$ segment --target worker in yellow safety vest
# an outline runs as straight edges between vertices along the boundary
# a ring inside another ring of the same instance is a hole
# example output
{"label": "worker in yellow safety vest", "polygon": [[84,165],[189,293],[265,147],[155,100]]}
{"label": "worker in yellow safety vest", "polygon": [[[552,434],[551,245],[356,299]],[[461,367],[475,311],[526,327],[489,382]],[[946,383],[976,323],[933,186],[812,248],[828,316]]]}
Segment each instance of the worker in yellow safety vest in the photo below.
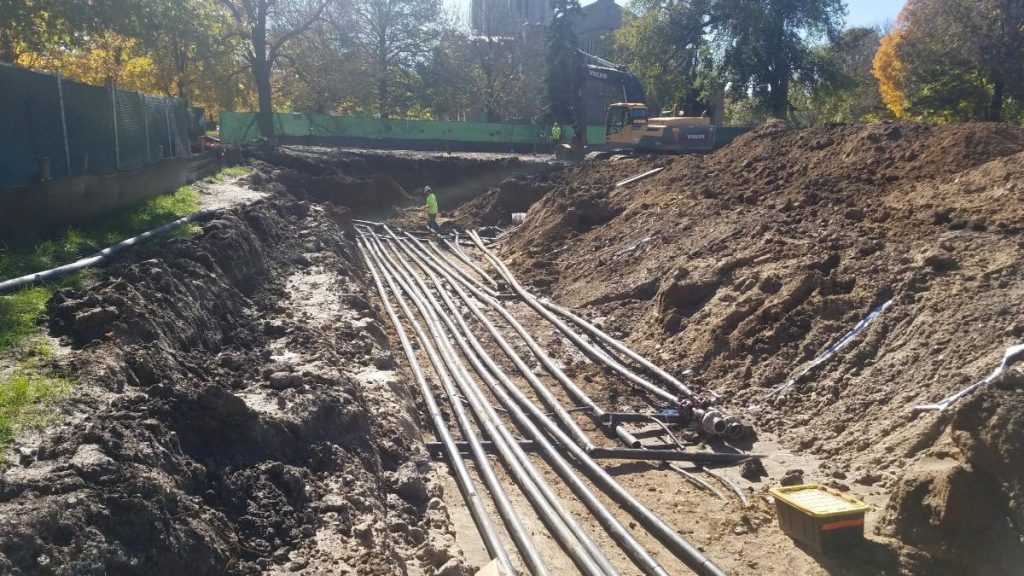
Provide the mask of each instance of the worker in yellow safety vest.
{"label": "worker in yellow safety vest", "polygon": [[561,128],[558,122],[555,122],[551,128],[552,154],[560,143],[561,135]]}
{"label": "worker in yellow safety vest", "polygon": [[426,196],[426,203],[424,207],[427,213],[427,228],[437,233],[441,232],[436,220],[439,211],[436,197],[430,186],[424,187],[424,192]]}

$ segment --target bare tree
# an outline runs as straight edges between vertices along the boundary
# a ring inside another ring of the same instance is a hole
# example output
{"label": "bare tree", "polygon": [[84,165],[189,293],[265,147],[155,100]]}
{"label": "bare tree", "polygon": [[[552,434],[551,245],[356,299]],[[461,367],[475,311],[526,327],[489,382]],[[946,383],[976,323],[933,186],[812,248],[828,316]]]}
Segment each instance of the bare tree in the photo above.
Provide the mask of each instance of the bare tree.
{"label": "bare tree", "polygon": [[283,47],[290,41],[303,34],[320,19],[330,0],[219,0],[230,15],[234,25],[231,34],[239,37],[245,41],[245,59],[251,69],[258,96],[258,125],[263,136],[270,137],[274,135],[271,74]]}

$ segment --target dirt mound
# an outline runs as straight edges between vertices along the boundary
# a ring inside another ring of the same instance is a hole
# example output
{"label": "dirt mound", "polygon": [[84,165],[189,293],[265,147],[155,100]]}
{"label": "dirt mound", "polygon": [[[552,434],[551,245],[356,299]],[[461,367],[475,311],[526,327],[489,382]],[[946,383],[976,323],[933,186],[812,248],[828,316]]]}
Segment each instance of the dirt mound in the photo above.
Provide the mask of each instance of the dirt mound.
{"label": "dirt mound", "polygon": [[344,214],[281,199],[225,213],[205,226],[201,237],[149,248],[110,268],[108,278],[86,292],[62,292],[50,302],[51,329],[77,346],[68,369],[79,382],[58,426],[15,447],[13,464],[0,477],[0,572],[7,574],[247,574],[288,571],[394,574],[462,574],[466,569],[449,531],[449,522],[421,440],[411,396],[391,369],[395,363],[360,276],[354,249],[338,224]]}
{"label": "dirt mound", "polygon": [[552,173],[509,178],[503,181],[496,187],[490,189],[456,209],[452,215],[453,223],[464,228],[474,228],[482,226],[507,225],[511,223],[513,213],[526,212],[530,206],[544,196],[552,189],[557,176]]}
{"label": "dirt mound", "polygon": [[1024,544],[1021,539],[1024,525],[1024,443],[1021,415],[1024,411],[1024,370],[1012,369],[992,383],[993,389],[983,391],[959,406],[935,447],[905,473],[890,503],[886,518],[886,532],[925,551],[962,573],[997,574],[1014,574],[1024,563]]}
{"label": "dirt mound", "polygon": [[[692,384],[712,386],[764,430],[776,433],[790,449],[815,455],[826,463],[805,478],[833,482],[883,506],[911,463],[922,460],[948,424],[943,415],[913,413],[912,406],[935,401],[989,373],[1006,347],[1024,341],[1024,206],[1024,129],[991,124],[951,126],[883,124],[799,130],[771,123],[744,136],[717,153],[703,157],[648,157],[584,163],[566,172],[557,186],[529,209],[525,224],[503,245],[503,253],[522,278],[583,313],[678,374],[693,369]],[[892,301],[873,323],[831,359],[804,372],[801,368],[826,351],[875,308]],[[648,179],[616,189],[613,183],[664,164],[666,170]],[[991,469],[993,482],[1009,483],[1009,469]],[[1007,414],[1020,414],[1008,398]]]}

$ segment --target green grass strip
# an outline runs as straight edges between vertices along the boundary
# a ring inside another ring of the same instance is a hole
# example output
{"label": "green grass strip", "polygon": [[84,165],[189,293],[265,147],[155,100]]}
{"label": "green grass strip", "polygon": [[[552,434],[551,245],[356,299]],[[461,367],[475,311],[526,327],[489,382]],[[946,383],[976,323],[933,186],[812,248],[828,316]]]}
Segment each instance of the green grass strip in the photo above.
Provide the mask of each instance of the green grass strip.
{"label": "green grass strip", "polygon": [[28,350],[25,357],[8,373],[0,378],[0,446],[5,446],[11,442],[21,430],[30,427],[41,427],[53,421],[56,417],[54,402],[68,393],[74,385],[69,378],[53,374],[39,366],[40,362],[52,355],[52,350],[45,342],[37,341]]}
{"label": "green grass strip", "polygon": [[[200,209],[199,195],[192,186],[183,186],[173,193],[152,197],[130,208],[95,220],[81,227],[72,227],[18,247],[11,248],[0,246],[0,281],[45,270],[73,262],[116,243],[190,214]],[[80,288],[89,283],[97,272],[84,270],[49,284],[28,287],[13,293],[0,296],[0,353],[16,347],[37,331],[48,300],[57,289],[64,287]],[[173,237],[187,237],[197,234],[201,228],[194,225],[186,225],[175,231]],[[247,173],[248,168],[234,167],[223,170],[219,174],[236,175]]]}

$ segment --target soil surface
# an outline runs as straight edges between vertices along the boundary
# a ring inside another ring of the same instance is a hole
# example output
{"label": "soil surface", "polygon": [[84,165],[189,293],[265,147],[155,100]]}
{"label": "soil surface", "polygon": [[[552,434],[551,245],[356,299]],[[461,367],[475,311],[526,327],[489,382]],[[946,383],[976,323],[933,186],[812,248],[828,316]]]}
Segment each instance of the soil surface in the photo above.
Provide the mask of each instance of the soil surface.
{"label": "soil surface", "polygon": [[57,427],[18,440],[15,462],[0,477],[0,572],[7,574],[253,574],[285,571],[315,574],[459,574],[467,572],[439,497],[444,495],[420,440],[417,410],[392,357],[380,321],[371,305],[353,245],[343,235],[347,212],[288,199],[272,199],[222,213],[193,240],[173,241],[126,255],[106,272],[108,278],[85,292],[60,292],[50,303],[50,330],[75,349],[65,357],[78,384]]}
{"label": "soil surface", "polygon": [[[1024,130],[995,124],[948,126],[877,124],[799,130],[777,123],[762,126],[709,156],[618,156],[569,166],[529,157],[372,152],[305,147],[247,150],[255,171],[237,182],[204,189],[204,204],[222,209],[194,238],[155,243],[121,253],[90,289],[59,292],[49,304],[48,329],[64,345],[55,362],[78,382],[54,426],[22,434],[10,448],[0,483],[0,574],[471,574],[489,558],[445,465],[429,456],[423,442],[435,440],[412,377],[354,242],[353,216],[422,229],[420,188],[428,184],[438,192],[445,227],[501,226],[497,251],[531,290],[569,307],[698,389],[712,389],[757,432],[741,449],[765,453],[764,469],[715,468],[751,502],[746,506],[707,471],[685,467],[721,492],[721,500],[667,467],[631,462],[604,462],[617,480],[731,574],[1016,574],[1024,563],[1024,360],[944,411],[915,411],[990,375],[1010,346],[1024,342]],[[870,503],[865,547],[828,557],[797,545],[780,531],[767,488],[800,479],[846,489]],[[521,302],[505,303],[574,381],[608,411],[651,410],[660,406],[587,358]],[[544,555],[561,574],[573,568],[518,492],[510,494]],[[629,562],[561,483],[556,490],[625,575],[634,573]],[[673,574],[687,570],[618,508],[615,513]],[[593,421],[576,412],[572,417],[598,445],[616,445]],[[811,364],[875,309],[877,316],[826,360]],[[623,187],[614,183],[655,168],[662,172]],[[564,406],[573,402],[549,377],[543,376]],[[466,247],[467,256],[493,275],[479,251]],[[523,225],[512,224],[514,212],[527,212]]]}
{"label": "soil surface", "polygon": [[[528,212],[525,223],[502,242],[502,253],[538,291],[577,309],[632,346],[680,374],[692,369],[691,383],[715,389],[754,420],[759,431],[777,435],[788,450],[813,456],[823,464],[803,475],[870,497],[878,533],[894,537],[939,562],[934,569],[951,573],[1012,574],[1024,559],[1021,479],[1024,469],[1020,442],[1011,435],[1021,416],[1021,368],[1012,366],[999,382],[942,412],[915,412],[913,407],[938,400],[987,376],[1000,363],[1005,349],[1024,340],[1024,130],[989,123],[939,127],[908,124],[883,124],[798,130],[780,123],[763,126],[710,156],[621,158],[585,162],[567,171]],[[833,356],[788,387],[783,386],[879,305],[892,301],[872,324]],[[618,189],[617,181],[661,166],[663,172]]]}

